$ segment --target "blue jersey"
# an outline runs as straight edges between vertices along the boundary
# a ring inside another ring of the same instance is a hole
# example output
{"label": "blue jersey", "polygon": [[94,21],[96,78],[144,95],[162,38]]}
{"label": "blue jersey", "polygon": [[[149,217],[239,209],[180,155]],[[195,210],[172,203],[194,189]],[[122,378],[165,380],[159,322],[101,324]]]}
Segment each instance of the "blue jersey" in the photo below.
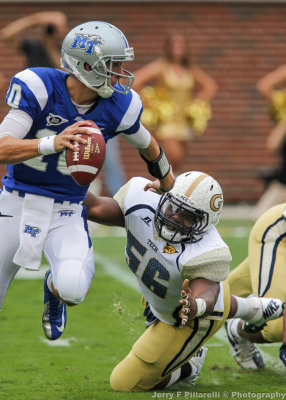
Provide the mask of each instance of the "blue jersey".
{"label": "blue jersey", "polygon": [[[66,80],[69,74],[63,71],[50,68],[29,68],[15,75],[12,80],[6,98],[7,104],[14,108],[22,110],[31,116],[33,123],[30,130],[24,139],[31,139],[60,134],[67,127],[80,120],[93,120],[101,130],[106,142],[113,137],[121,133],[132,135],[138,131],[140,124],[140,118],[142,111],[142,103],[138,94],[132,90],[126,95],[116,92],[109,98],[99,98],[96,107],[86,114],[80,114],[72,102],[66,87]],[[76,184],[68,172],[65,160],[65,151],[48,155],[43,155],[18,164],[7,166],[7,175],[1,180],[7,188],[54,198],[60,201],[79,201],[84,199],[88,186],[82,187]]]}

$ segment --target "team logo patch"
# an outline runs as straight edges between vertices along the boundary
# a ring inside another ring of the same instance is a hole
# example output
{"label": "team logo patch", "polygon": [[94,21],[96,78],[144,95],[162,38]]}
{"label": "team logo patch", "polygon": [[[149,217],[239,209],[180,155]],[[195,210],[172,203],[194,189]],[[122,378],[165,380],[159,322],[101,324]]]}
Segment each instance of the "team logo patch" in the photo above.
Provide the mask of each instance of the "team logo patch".
{"label": "team logo patch", "polygon": [[172,254],[179,252],[171,245],[167,243],[164,247],[163,253]]}
{"label": "team logo patch", "polygon": [[69,121],[58,115],[55,115],[51,113],[50,112],[47,118],[46,117],[47,125],[48,126],[55,126],[60,125]]}
{"label": "team logo patch", "polygon": [[70,217],[77,212],[74,211],[72,210],[62,210],[58,211],[58,212],[61,218],[62,217],[66,217],[66,216]]}
{"label": "team logo patch", "polygon": [[79,121],[83,121],[84,119],[84,118],[80,116],[77,116],[73,119],[76,120],[78,122]]}
{"label": "team logo patch", "polygon": [[101,44],[102,44],[102,40],[100,36],[96,35],[84,35],[79,33],[77,34],[76,34],[73,42],[71,46],[72,49],[83,49],[85,50],[85,54],[91,54],[95,51],[94,48]]}
{"label": "team logo patch", "polygon": [[32,238],[33,237],[35,237],[42,231],[37,227],[33,227],[29,225],[25,225],[24,233],[30,234]]}
{"label": "team logo patch", "polygon": [[218,211],[222,208],[223,204],[222,194],[217,194],[213,196],[210,201],[210,208],[214,211]]}

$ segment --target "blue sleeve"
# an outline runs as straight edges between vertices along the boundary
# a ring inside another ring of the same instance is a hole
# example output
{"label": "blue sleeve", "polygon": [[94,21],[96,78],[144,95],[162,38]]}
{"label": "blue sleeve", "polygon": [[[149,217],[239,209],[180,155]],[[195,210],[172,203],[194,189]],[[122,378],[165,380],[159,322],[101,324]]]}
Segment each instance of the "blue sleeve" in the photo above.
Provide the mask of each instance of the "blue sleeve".
{"label": "blue sleeve", "polygon": [[122,133],[130,135],[134,134],[139,130],[140,124],[140,120],[143,109],[142,110],[138,116],[137,120],[135,122],[131,127],[130,125],[130,128],[123,130],[120,131],[120,133]]}
{"label": "blue sleeve", "polygon": [[6,97],[6,101],[8,105],[14,108],[19,109],[25,112],[31,116],[33,120],[38,119],[42,112],[48,100],[48,93],[45,85],[41,78],[37,74],[31,70],[27,69],[17,74],[12,78],[10,86]]}
{"label": "blue sleeve", "polygon": [[126,95],[121,95],[120,101],[118,101],[118,105],[119,103],[121,108],[120,116],[120,120],[118,120],[118,125],[116,130],[117,134],[122,133],[131,135],[137,132],[140,126],[140,120],[143,109],[141,98],[139,96],[133,89]]}

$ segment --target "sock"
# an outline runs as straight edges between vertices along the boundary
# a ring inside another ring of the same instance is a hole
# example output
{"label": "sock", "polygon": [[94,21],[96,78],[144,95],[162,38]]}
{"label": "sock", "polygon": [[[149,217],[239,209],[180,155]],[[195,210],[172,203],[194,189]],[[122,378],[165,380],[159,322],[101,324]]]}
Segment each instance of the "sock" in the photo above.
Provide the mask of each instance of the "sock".
{"label": "sock", "polygon": [[231,333],[235,336],[241,337],[240,336],[238,332],[238,324],[240,321],[240,319],[239,318],[235,318],[230,320],[232,321],[231,325]]}
{"label": "sock", "polygon": [[[185,363],[181,368],[181,374],[180,379],[184,379],[191,375],[193,371],[193,368],[190,363],[190,359],[189,362]],[[197,369],[196,370],[197,372]]]}
{"label": "sock", "polygon": [[258,309],[260,308],[256,301],[254,301],[255,297],[251,298],[252,297],[244,298],[233,296],[236,298],[237,302],[237,310],[233,318],[240,318],[246,321],[251,320],[255,314],[256,314]]}

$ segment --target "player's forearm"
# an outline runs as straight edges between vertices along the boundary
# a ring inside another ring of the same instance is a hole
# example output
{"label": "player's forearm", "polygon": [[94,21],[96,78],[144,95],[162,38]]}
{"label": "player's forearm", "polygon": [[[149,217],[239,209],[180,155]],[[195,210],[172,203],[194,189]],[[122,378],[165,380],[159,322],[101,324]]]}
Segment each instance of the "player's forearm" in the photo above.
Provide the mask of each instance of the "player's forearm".
{"label": "player's forearm", "polygon": [[218,283],[209,281],[202,279],[197,279],[193,281],[192,281],[190,285],[190,286],[194,299],[200,299],[204,300],[206,304],[206,307],[205,311],[203,315],[207,315],[213,311],[220,291],[220,287]]}
{"label": "player's forearm", "polygon": [[145,149],[140,149],[140,153],[143,158],[147,164],[150,174],[156,178],[160,180],[160,184],[161,188],[166,190],[170,189],[173,185],[174,181],[174,177],[171,166],[170,166],[168,161],[163,151],[159,146],[153,136],[151,139],[149,146]]}
{"label": "player's forearm", "polygon": [[[213,293],[207,292],[201,292],[195,297],[196,303],[197,306],[197,301],[200,299],[204,300],[206,304],[206,308],[204,314],[201,316],[205,316],[213,312],[216,301],[216,297]],[[196,312],[198,311],[197,309]]]}
{"label": "player's forearm", "polygon": [[212,312],[214,309],[215,304],[219,295],[220,287],[218,283],[207,280],[203,278],[198,278],[190,282],[190,281],[187,277],[183,282],[182,287],[181,298],[178,302],[182,305],[181,312],[182,326],[186,325],[188,321],[194,318],[203,318]]}
{"label": "player's forearm", "polygon": [[147,148],[143,149],[140,149],[140,154],[145,158],[150,161],[152,161],[158,158],[160,154],[160,148],[157,142],[153,136],[151,136],[150,142]]}
{"label": "player's forearm", "polygon": [[0,164],[15,164],[20,163],[29,159],[39,156],[38,145],[39,139],[31,139],[24,140],[8,136],[0,138]]}
{"label": "player's forearm", "polygon": [[123,214],[118,204],[114,199],[106,197],[98,196],[93,195],[92,193],[88,192],[84,201],[85,206],[87,207],[88,215],[88,219],[93,222],[110,226],[116,226],[123,227],[125,226],[125,222]]}

